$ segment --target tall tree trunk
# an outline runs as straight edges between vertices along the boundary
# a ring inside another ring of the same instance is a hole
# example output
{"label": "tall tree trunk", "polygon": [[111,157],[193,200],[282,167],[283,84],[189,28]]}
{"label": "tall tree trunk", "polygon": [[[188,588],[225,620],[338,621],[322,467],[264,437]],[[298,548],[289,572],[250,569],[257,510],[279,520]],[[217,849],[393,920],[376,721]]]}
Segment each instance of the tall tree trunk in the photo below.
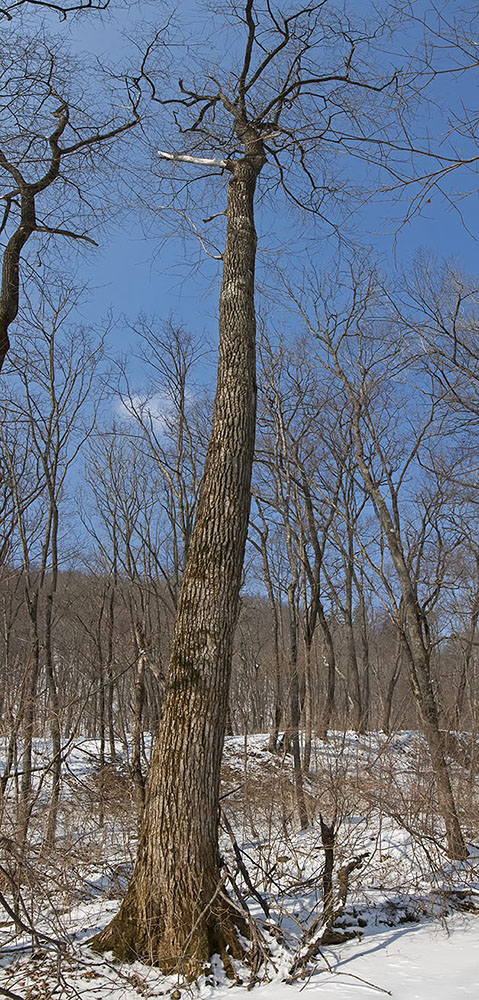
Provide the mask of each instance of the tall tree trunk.
{"label": "tall tree trunk", "polygon": [[44,646],[45,668],[50,701],[50,727],[52,742],[51,770],[52,782],[45,843],[47,847],[52,847],[55,841],[60,794],[62,765],[61,758],[61,733],[60,708],[58,692],[54,669],[52,634],[53,604],[53,589],[56,585],[56,580],[46,597],[45,620],[45,642]]}
{"label": "tall tree trunk", "polygon": [[[60,796],[62,764],[61,759],[61,731],[60,704],[54,666],[53,635],[53,622],[54,602],[58,581],[58,544],[59,514],[55,489],[55,462],[50,470],[46,463],[46,459],[42,459],[49,490],[49,512],[43,552],[41,576],[40,577],[42,587],[46,587],[44,614],[44,640],[43,649],[45,670],[50,703],[50,727],[52,742],[52,757],[51,768],[52,784],[45,842],[47,847],[51,847],[55,842],[58,811]],[[45,571],[47,563],[48,541],[51,547],[51,568],[50,577],[45,580]],[[53,378],[52,360],[53,342],[50,342],[50,378]],[[52,394],[54,384],[52,380],[51,385]]]}
{"label": "tall tree trunk", "polygon": [[335,707],[335,696],[336,664],[335,653],[332,636],[322,603],[318,600],[318,617],[322,634],[323,646],[323,652],[322,657],[324,665],[326,668],[326,693],[318,722],[319,737],[326,742],[328,738],[328,732]]}
{"label": "tall tree trunk", "polygon": [[273,664],[274,674],[274,701],[272,707],[271,727],[269,736],[268,749],[272,752],[276,752],[278,748],[279,733],[282,716],[282,695],[281,672],[280,643],[280,618],[271,575],[267,544],[268,528],[264,520],[259,502],[257,501],[264,526],[263,532],[256,526],[261,541],[258,547],[261,551],[263,566],[263,578],[267,589],[271,618],[271,631],[273,643],[274,660]]}
{"label": "tall tree trunk", "polygon": [[464,721],[463,714],[466,690],[468,681],[470,677],[470,669],[473,655],[477,629],[479,618],[479,552],[474,552],[476,567],[476,589],[474,597],[474,603],[471,612],[470,626],[466,638],[466,645],[464,651],[460,674],[454,706],[450,715],[450,728],[458,730],[463,729]]}
{"label": "tall tree trunk", "polygon": [[354,545],[353,532],[348,525],[347,534],[347,554],[345,560],[345,621],[344,626],[346,639],[347,685],[348,700],[352,707],[352,722],[354,730],[359,733],[361,731],[362,703],[360,682],[353,622],[353,590],[354,568]]}
{"label": "tall tree trunk", "polygon": [[108,604],[107,635],[107,655],[106,664],[107,694],[106,703],[108,724],[109,742],[109,757],[112,762],[116,760],[115,734],[113,710],[114,692],[113,652],[114,616],[115,588],[116,580],[111,587]]}
{"label": "tall tree trunk", "polygon": [[392,673],[388,683],[385,696],[383,700],[382,729],[386,735],[390,735],[392,728],[391,724],[393,699],[396,686],[400,676],[402,664],[403,654],[404,637],[402,633],[398,632],[393,672]]}
{"label": "tall tree trunk", "polygon": [[31,598],[27,595],[28,606],[32,629],[32,650],[27,664],[24,690],[22,702],[23,742],[22,765],[20,788],[18,827],[18,839],[21,854],[25,849],[30,815],[32,792],[32,762],[33,740],[38,681],[40,668],[40,646],[38,632],[37,601],[37,594]]}
{"label": "tall tree trunk", "polygon": [[311,652],[312,636],[308,635],[305,639],[305,661],[304,672],[305,684],[304,715],[305,737],[303,760],[303,768],[305,776],[309,774],[311,764],[312,742],[312,677]]}
{"label": "tall tree trunk", "polygon": [[136,651],[136,669],[134,689],[134,696],[132,742],[132,755],[131,768],[135,785],[138,813],[140,819],[144,804],[145,784],[141,767],[141,745],[144,699],[145,695],[145,671],[146,655],[144,631],[140,622],[137,621],[134,627],[134,632]]}
{"label": "tall tree trunk", "polygon": [[439,809],[444,820],[449,854],[451,858],[461,860],[468,856],[458,818],[446,758],[445,735],[440,728],[437,707],[431,679],[429,659],[423,648],[421,639],[414,622],[408,624],[408,633],[405,645],[407,658],[409,662],[411,682],[417,704],[424,734],[427,741],[437,788]]}
{"label": "tall tree trunk", "polygon": [[300,750],[299,735],[300,709],[297,637],[297,622],[295,585],[293,581],[288,588],[289,625],[290,641],[290,726],[288,732],[285,736],[285,745],[291,747],[293,758],[293,770],[296,801],[301,829],[305,830],[308,826],[309,822],[304,792],[303,775]]}
{"label": "tall tree trunk", "polygon": [[361,700],[361,708],[360,731],[363,734],[369,730],[370,720],[370,700],[371,696],[370,681],[369,648],[367,614],[364,589],[364,576],[361,568],[360,577],[360,582],[358,590],[360,617],[359,636],[360,656],[363,682]]}
{"label": "tall tree trunk", "polygon": [[139,958],[158,965],[167,973],[177,969],[194,979],[213,953],[219,953],[231,973],[231,957],[242,955],[237,929],[246,934],[246,926],[224,892],[218,843],[220,769],[227,711],[233,637],[236,623],[249,512],[256,406],[254,282],[256,240],[253,205],[256,180],[264,161],[261,148],[254,154],[228,164],[233,175],[228,185],[227,230],[219,313],[219,356],[217,386],[212,426],[195,522],[179,596],[164,705],[150,769],[136,863],[132,879],[120,911],[93,943],[96,950],[112,950],[119,958]]}

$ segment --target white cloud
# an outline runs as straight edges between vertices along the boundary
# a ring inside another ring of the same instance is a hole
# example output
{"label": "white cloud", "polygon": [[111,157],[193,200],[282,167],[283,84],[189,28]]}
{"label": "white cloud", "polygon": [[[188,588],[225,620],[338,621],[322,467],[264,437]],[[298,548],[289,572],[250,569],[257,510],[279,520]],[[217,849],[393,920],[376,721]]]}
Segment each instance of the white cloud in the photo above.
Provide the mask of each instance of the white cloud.
{"label": "white cloud", "polygon": [[118,399],[116,405],[117,412],[120,418],[127,420],[133,420],[138,419],[152,426],[155,434],[163,434],[168,430],[175,415],[171,399],[161,391],[150,394],[135,393],[130,396]]}

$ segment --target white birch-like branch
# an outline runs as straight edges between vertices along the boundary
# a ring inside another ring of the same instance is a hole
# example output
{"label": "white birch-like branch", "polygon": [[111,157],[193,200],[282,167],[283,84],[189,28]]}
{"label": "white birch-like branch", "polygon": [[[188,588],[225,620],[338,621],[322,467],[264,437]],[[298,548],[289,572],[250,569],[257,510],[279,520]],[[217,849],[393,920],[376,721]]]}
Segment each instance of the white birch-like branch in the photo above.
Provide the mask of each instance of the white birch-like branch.
{"label": "white birch-like branch", "polygon": [[187,154],[171,153],[162,150],[158,150],[159,157],[165,159],[173,161],[178,161],[196,164],[204,166],[209,166],[221,168],[227,168],[228,164],[227,160],[221,159],[209,158],[192,156]]}

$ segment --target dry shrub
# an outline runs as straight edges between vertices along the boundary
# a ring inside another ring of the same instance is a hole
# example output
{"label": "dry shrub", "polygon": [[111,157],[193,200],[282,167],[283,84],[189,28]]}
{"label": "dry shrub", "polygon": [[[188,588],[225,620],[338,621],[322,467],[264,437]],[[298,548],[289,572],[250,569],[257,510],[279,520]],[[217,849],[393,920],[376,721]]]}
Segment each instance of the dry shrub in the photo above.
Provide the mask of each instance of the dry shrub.
{"label": "dry shrub", "polygon": [[93,799],[96,799],[98,809],[102,805],[105,812],[117,816],[136,810],[135,801],[135,789],[131,774],[125,765],[117,763],[105,763],[102,767],[97,767],[90,777],[89,784]]}

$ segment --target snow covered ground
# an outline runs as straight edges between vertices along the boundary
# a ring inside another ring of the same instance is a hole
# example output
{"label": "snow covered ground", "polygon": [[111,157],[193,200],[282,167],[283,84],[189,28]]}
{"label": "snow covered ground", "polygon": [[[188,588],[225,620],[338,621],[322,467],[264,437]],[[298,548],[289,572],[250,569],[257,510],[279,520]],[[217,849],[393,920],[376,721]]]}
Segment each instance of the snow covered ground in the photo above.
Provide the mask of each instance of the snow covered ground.
{"label": "snow covered ground", "polygon": [[[318,959],[317,968],[302,981],[292,984],[283,982],[288,964],[278,966],[278,974],[269,982],[256,985],[253,995],[259,1000],[289,1000],[299,994],[324,1000],[367,1000],[387,994],[398,1000],[476,1000],[479,995],[479,937],[478,918],[471,915],[456,915],[445,922],[397,928],[366,936],[359,942],[348,942],[340,947],[324,949],[324,962]],[[82,953],[62,960],[59,965],[53,957],[13,963],[4,969],[0,984],[26,1000],[48,1000],[55,997],[75,997],[84,1000],[135,1000],[139,998],[177,995],[176,990],[185,998],[194,996],[216,1000],[244,1000],[252,994],[245,985],[232,987],[228,982],[213,987],[204,983],[196,990],[172,979],[166,980],[156,971],[137,964],[120,970],[92,956],[84,949]]]}
{"label": "snow covered ground", "polygon": [[[467,862],[451,864],[443,853],[440,823],[431,812],[431,773],[422,738],[416,733],[399,733],[388,739],[382,734],[336,733],[328,743],[315,743],[311,776],[306,788],[311,827],[300,833],[295,815],[291,759],[268,753],[266,736],[228,739],[225,749],[223,774],[224,806],[254,885],[270,907],[272,920],[281,931],[281,944],[271,939],[271,959],[253,987],[257,1000],[285,1000],[300,993],[326,1000],[362,1000],[387,994],[399,1000],[457,1000],[479,998],[479,857],[477,819],[477,782],[467,769],[452,761],[453,777],[464,807],[463,820],[471,849]],[[116,912],[134,856],[135,823],[126,761],[111,765],[99,781],[97,743],[79,739],[68,751],[57,849],[46,858],[41,849],[42,798],[48,800],[47,780],[41,783],[42,761],[48,758],[48,745],[39,740],[35,748],[40,787],[37,806],[38,840],[34,837],[22,887],[24,922],[62,945],[18,933],[0,905],[0,994],[24,1000],[133,1000],[163,996],[245,1000],[251,994],[248,970],[238,968],[239,983],[232,986],[216,968],[195,987],[140,964],[122,966],[89,952],[87,939]],[[351,875],[346,905],[335,926],[353,937],[337,944],[321,945],[298,979],[288,982],[293,963],[308,944],[308,929],[321,913],[324,856],[318,813],[336,827],[335,874],[354,857],[363,859]],[[222,834],[222,851],[231,867],[234,861],[228,835]],[[6,839],[1,864],[8,873],[11,860]],[[250,907],[261,927],[262,911],[254,898]],[[10,899],[8,877],[0,883],[2,898]]]}

